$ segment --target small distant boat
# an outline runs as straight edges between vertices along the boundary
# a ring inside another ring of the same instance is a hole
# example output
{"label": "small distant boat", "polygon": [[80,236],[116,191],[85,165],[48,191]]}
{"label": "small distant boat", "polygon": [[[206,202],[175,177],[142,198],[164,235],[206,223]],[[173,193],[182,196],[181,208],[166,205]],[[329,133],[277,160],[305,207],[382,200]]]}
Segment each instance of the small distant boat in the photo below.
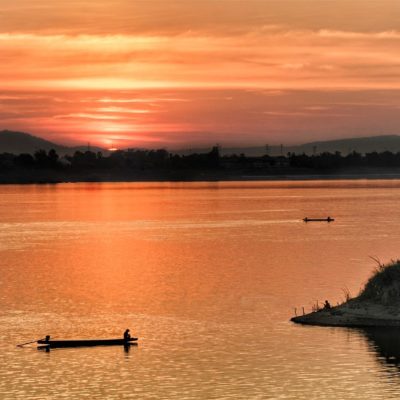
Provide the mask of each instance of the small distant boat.
{"label": "small distant boat", "polygon": [[102,346],[125,345],[136,345],[138,338],[132,338],[128,341],[124,339],[89,339],[67,340],[48,340],[41,339],[36,342],[40,345],[39,348],[60,348],[79,347]]}
{"label": "small distant boat", "polygon": [[335,219],[330,217],[324,218],[310,218],[306,217],[302,220],[305,222],[331,222],[335,221]]}

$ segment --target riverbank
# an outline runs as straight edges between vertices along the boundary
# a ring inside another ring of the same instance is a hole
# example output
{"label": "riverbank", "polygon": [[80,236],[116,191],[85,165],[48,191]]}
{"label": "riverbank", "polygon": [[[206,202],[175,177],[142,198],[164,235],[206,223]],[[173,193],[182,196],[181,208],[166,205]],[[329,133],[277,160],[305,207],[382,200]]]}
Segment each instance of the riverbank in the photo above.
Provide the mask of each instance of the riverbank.
{"label": "riverbank", "polygon": [[355,299],[339,306],[333,307],[329,310],[324,309],[300,316],[292,317],[291,322],[307,325],[326,326],[351,327],[400,327],[400,307],[389,307],[371,302],[361,301]]}
{"label": "riverbank", "polygon": [[320,173],[315,173],[315,171],[309,171],[289,169],[282,169],[270,174],[256,174],[245,171],[217,171],[213,170],[207,171],[188,170],[180,171],[154,171],[150,170],[136,171],[117,170],[95,171],[72,171],[37,169],[10,170],[0,172],[0,184],[42,184],[92,182],[176,182],[227,181],[301,181],[324,180],[351,180],[370,179],[368,180],[400,179],[400,170],[376,169],[368,169],[352,171],[348,170]]}
{"label": "riverbank", "polygon": [[335,307],[321,309],[311,313],[291,318],[292,322],[306,325],[329,326],[356,327],[400,327],[400,260],[387,265],[379,265],[374,275],[370,278],[358,297],[349,300],[342,304]]}

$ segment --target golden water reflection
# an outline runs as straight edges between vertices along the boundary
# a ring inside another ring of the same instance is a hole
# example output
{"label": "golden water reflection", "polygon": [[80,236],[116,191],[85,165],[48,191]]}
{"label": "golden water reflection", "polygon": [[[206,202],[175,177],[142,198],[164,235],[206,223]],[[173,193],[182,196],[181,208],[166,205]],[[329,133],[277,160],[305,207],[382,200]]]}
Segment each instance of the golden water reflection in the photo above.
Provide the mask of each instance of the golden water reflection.
{"label": "golden water reflection", "polygon": [[[193,399],[256,399],[365,398],[384,399],[400,397],[399,371],[390,361],[398,359],[395,332],[387,336],[377,332],[296,326],[288,322],[296,307],[310,309],[316,300],[341,301],[344,286],[354,295],[375,266],[368,256],[377,256],[384,262],[398,257],[400,181],[332,181],[324,182],[135,183],[0,186],[0,392],[4,399],[58,398],[61,393],[70,399],[90,398]],[[140,338],[139,346],[127,352],[114,348],[56,350],[46,354],[32,348],[16,349],[15,344],[48,334],[61,338],[119,337],[128,326]],[[300,220],[306,216],[334,216],[336,221],[330,224],[305,224]]]}

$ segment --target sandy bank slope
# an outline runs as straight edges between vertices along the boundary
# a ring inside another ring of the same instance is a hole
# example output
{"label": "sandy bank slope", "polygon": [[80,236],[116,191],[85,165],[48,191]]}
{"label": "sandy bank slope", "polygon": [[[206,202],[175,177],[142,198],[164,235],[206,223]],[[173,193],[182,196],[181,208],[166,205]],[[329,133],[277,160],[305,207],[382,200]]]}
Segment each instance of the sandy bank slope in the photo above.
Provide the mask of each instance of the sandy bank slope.
{"label": "sandy bank slope", "polygon": [[359,327],[376,327],[380,326],[393,327],[400,327],[400,306],[388,306],[358,299],[353,299],[342,305],[334,307],[329,310],[322,310],[304,315],[291,318],[292,322],[309,325],[326,326]]}

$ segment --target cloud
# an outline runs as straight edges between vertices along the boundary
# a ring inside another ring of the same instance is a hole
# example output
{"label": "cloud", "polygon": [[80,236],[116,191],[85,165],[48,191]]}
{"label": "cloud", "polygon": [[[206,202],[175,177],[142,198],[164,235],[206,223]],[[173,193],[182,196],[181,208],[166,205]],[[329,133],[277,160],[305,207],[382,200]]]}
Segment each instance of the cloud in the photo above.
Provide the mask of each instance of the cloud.
{"label": "cloud", "polygon": [[194,34],[185,34],[177,36],[98,35],[49,35],[0,33],[0,50],[2,65],[0,76],[0,87],[11,89],[32,88],[75,89],[192,88],[234,88],[303,89],[315,87],[358,89],[400,87],[397,77],[400,63],[400,35],[394,31],[365,33],[334,31],[321,31],[255,32],[234,37],[210,36],[201,36]]}
{"label": "cloud", "polygon": [[[382,132],[395,130],[399,96],[390,97],[400,89],[400,35],[397,17],[400,11],[400,2],[393,0],[360,4],[360,0],[339,0],[324,2],[320,0],[253,1],[225,0],[170,0],[135,1],[127,0],[69,0],[14,0],[1,6],[0,13],[0,87],[1,122],[4,127],[41,131],[50,136],[55,133],[71,141],[86,135],[99,142],[111,136],[145,138],[163,140],[168,143],[184,140],[217,140],[223,144],[224,136],[235,143],[247,132],[249,141],[263,140],[266,135],[288,138],[295,131],[309,141],[319,134],[328,134],[328,128],[343,133],[368,131],[379,127]],[[220,136],[207,136],[206,132],[219,132]],[[388,104],[386,109],[378,104]]]}
{"label": "cloud", "polygon": [[[34,100],[35,92],[7,92],[0,101],[0,114],[1,128],[10,128],[42,135],[50,140],[74,144],[89,142],[94,145],[108,146],[107,141],[112,140],[114,146],[147,147],[181,147],[198,145],[207,146],[217,142],[223,145],[279,143],[298,143],[326,138],[397,133],[399,128],[398,119],[398,105],[400,101],[400,90],[363,90],[359,91],[343,90],[283,90],[277,91],[230,89],[213,89],[137,90],[99,92],[85,91],[42,92],[40,101]],[[158,112],[142,113],[130,113],[126,110],[146,109],[150,107]],[[176,101],[157,102],[157,99],[181,99]],[[104,117],[111,116],[116,118],[109,119]]]}
{"label": "cloud", "polygon": [[397,28],[400,5],[398,0],[365,1],[355,0],[337,0],[333,1],[311,0],[288,0],[282,1],[250,0],[245,2],[241,0],[159,0],[143,1],[121,0],[15,0],[2,2],[0,13],[0,31],[5,32],[47,33],[94,34],[172,35],[187,32],[198,32],[204,35],[238,35],[255,30],[270,31],[285,26],[294,30],[320,30],[368,32],[373,28],[377,31],[389,31]]}
{"label": "cloud", "polygon": [[400,32],[395,30],[386,31],[378,32],[366,32],[344,31],[339,31],[324,29],[317,31],[317,33],[320,37],[336,38],[345,39],[353,39],[382,40],[391,39],[400,40]]}

